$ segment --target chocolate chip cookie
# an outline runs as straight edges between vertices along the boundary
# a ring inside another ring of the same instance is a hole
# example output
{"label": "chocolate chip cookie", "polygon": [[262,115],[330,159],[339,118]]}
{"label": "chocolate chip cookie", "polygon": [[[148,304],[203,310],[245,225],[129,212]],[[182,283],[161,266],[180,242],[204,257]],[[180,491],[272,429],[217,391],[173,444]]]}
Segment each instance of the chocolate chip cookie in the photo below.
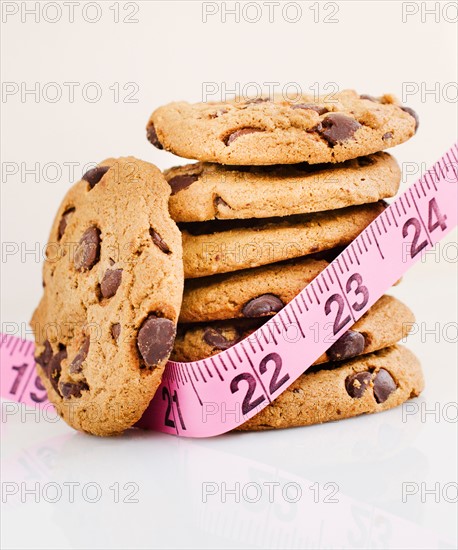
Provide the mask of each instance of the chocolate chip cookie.
{"label": "chocolate chip cookie", "polygon": [[278,312],[324,269],[329,265],[329,261],[306,258],[274,264],[251,269],[242,270],[232,273],[194,279],[186,281],[182,306],[179,318],[179,323],[188,323],[241,318],[253,318],[271,316]]}
{"label": "chocolate chip cookie", "polygon": [[74,428],[97,435],[116,434],[131,426],[140,418],[160,383],[163,370],[173,346],[183,289],[182,250],[179,230],[168,214],[169,186],[158,169],[151,164],[129,157],[107,160],[88,172],[68,192],[59,209],[51,231],[44,268],[44,294],[31,322],[35,334],[37,370],[52,402],[61,416]]}
{"label": "chocolate chip cookie", "polygon": [[175,102],[159,108],[151,115],[147,125],[147,138],[157,148],[167,150],[182,157],[223,164],[244,165],[264,165],[301,163],[335,163],[381,151],[404,142],[414,135],[418,126],[418,116],[410,109],[399,104],[392,95],[384,95],[378,98],[359,94],[352,90],[345,90],[335,94],[321,97],[303,96],[292,102],[280,96],[245,100],[240,98],[224,102],[199,103]]}
{"label": "chocolate chip cookie", "polygon": [[[323,354],[318,358],[315,364],[319,364],[330,361],[338,361],[365,354],[393,345],[408,335],[414,321],[414,316],[410,309],[397,299],[388,295],[383,295],[366,313]],[[177,335],[171,356],[172,360],[180,362],[190,362],[199,360],[209,357],[229,348],[249,336],[270,318],[264,316],[256,318],[245,318],[179,325]],[[297,329],[294,324],[286,329],[280,323],[279,330],[285,333],[285,338],[294,338],[297,334]]]}
{"label": "chocolate chip cookie", "polygon": [[340,363],[311,367],[271,404],[236,430],[248,431],[304,426],[353,417],[358,415],[378,412],[393,408],[420,394],[424,387],[424,379],[419,361],[410,351],[402,346],[397,345]]}
{"label": "chocolate chip cookie", "polygon": [[204,222],[180,224],[183,240],[183,255],[185,278],[196,278],[250,268],[306,255],[340,246],[346,246],[378,216],[386,208],[386,203],[380,201],[376,203],[349,207],[331,211],[263,219],[237,220],[219,220]]}
{"label": "chocolate chip cookie", "polygon": [[400,170],[394,158],[389,154],[381,152],[372,155],[332,165],[317,165],[301,164],[263,167],[229,167],[208,163],[196,163],[166,170],[164,174],[172,189],[169,205],[171,216],[176,222],[197,222],[218,219],[236,219],[265,218],[339,209],[347,206],[371,203],[397,194],[401,177]]}

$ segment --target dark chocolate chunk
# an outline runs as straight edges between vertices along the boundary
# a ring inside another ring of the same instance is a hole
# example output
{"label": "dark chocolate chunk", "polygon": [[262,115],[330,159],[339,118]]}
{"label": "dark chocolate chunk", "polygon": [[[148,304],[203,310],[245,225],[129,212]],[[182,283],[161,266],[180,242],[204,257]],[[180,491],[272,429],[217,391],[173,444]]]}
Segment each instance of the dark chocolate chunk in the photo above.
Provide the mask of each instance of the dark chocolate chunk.
{"label": "dark chocolate chunk", "polygon": [[44,349],[40,355],[35,358],[36,363],[38,363],[45,371],[46,369],[48,364],[52,357],[53,353],[52,348],[49,341],[47,339],[44,343]]}
{"label": "dark chocolate chunk", "polygon": [[264,294],[252,299],[246,303],[243,307],[242,312],[245,317],[252,318],[259,317],[273,313],[279,312],[284,306],[283,302],[276,296],[272,294]]}
{"label": "dark chocolate chunk", "polygon": [[231,340],[226,339],[220,331],[211,327],[205,329],[203,337],[204,341],[209,345],[220,350],[225,350],[229,348],[239,341],[239,336]]}
{"label": "dark chocolate chunk", "polygon": [[90,339],[89,337],[86,337],[82,345],[73,360],[69,366],[69,372],[72,374],[78,373],[82,371],[81,365],[85,360],[89,351]]}
{"label": "dark chocolate chunk", "polygon": [[256,104],[264,103],[266,102],[270,102],[270,98],[265,98],[259,97],[261,98],[256,98],[248,100],[245,103],[245,105]]}
{"label": "dark chocolate chunk", "polygon": [[377,403],[382,403],[386,401],[391,394],[395,391],[397,387],[396,383],[390,373],[386,369],[381,368],[376,374],[373,382],[374,386],[374,395]]}
{"label": "dark chocolate chunk", "polygon": [[224,140],[226,146],[228,146],[241,136],[257,132],[261,132],[264,131],[260,129],[247,127],[233,132]]}
{"label": "dark chocolate chunk", "polygon": [[121,326],[120,323],[116,323],[111,326],[111,333],[113,338],[117,341],[120,335],[121,330]]}
{"label": "dark chocolate chunk", "polygon": [[371,381],[372,377],[371,373],[366,371],[353,374],[348,376],[345,381],[345,387],[348,394],[353,398],[361,398],[364,393],[369,385]]}
{"label": "dark chocolate chunk", "polygon": [[386,132],[382,137],[383,140],[387,140],[392,138],[393,137],[393,133],[391,132]]}
{"label": "dark chocolate chunk", "polygon": [[63,382],[59,385],[61,394],[63,398],[67,399],[71,397],[80,398],[82,391],[88,391],[89,387],[86,382],[81,381],[76,383],[67,382]]}
{"label": "dark chocolate chunk", "polygon": [[324,118],[319,124],[310,130],[310,132],[314,131],[320,134],[329,144],[332,147],[339,143],[344,142],[352,138],[354,134],[362,125],[354,119],[340,113],[331,113]]}
{"label": "dark chocolate chunk", "polygon": [[100,284],[101,295],[105,298],[109,298],[113,297],[116,293],[121,283],[122,279],[122,269],[107,269]]}
{"label": "dark chocolate chunk", "polygon": [[318,115],[322,115],[328,112],[328,110],[326,107],[315,104],[311,104],[300,103],[291,105],[292,110],[293,109],[298,109],[311,110],[315,111]]}
{"label": "dark chocolate chunk", "polygon": [[177,175],[170,179],[168,182],[171,188],[172,192],[171,194],[174,195],[182,190],[187,188],[193,183],[199,179],[199,175]]}
{"label": "dark chocolate chunk", "polygon": [[176,328],[174,323],[168,319],[150,315],[144,322],[139,331],[137,337],[137,343],[139,351],[147,367],[155,367],[161,362],[168,357],[173,347],[176,332]]}
{"label": "dark chocolate chunk", "polygon": [[98,166],[92,169],[91,169],[85,173],[82,177],[82,179],[88,182],[91,189],[98,183],[104,175],[110,168],[106,166]]}
{"label": "dark chocolate chunk", "polygon": [[74,261],[75,269],[81,271],[90,270],[100,258],[100,230],[93,226],[86,230],[80,240],[74,255]]}
{"label": "dark chocolate chunk", "polygon": [[170,254],[171,252],[170,248],[168,246],[159,234],[152,228],[150,228],[149,232],[154,244],[163,252],[166,254]]}
{"label": "dark chocolate chunk", "polygon": [[210,114],[209,117],[210,118],[212,119],[217,118],[222,115],[227,113],[228,111],[225,109],[221,109],[215,112]]}
{"label": "dark chocolate chunk", "polygon": [[217,196],[214,199],[214,205],[216,210],[218,210],[218,207],[222,206],[223,207],[231,208],[224,199],[221,198],[223,197]]}
{"label": "dark chocolate chunk", "polygon": [[414,118],[415,122],[415,132],[417,132],[419,125],[419,118],[416,112],[412,109],[408,107],[403,106],[399,107],[404,111],[411,115]]}
{"label": "dark chocolate chunk", "polygon": [[327,351],[327,355],[331,361],[339,361],[354,357],[363,353],[365,346],[365,337],[359,332],[351,330],[347,330]]}
{"label": "dark chocolate chunk", "polygon": [[158,138],[155,128],[153,124],[150,124],[147,129],[147,138],[149,142],[157,148],[159,149],[163,149],[163,147]]}
{"label": "dark chocolate chunk", "polygon": [[58,239],[59,241],[62,237],[64,233],[69,221],[75,210],[75,208],[68,208],[63,214],[58,227]]}

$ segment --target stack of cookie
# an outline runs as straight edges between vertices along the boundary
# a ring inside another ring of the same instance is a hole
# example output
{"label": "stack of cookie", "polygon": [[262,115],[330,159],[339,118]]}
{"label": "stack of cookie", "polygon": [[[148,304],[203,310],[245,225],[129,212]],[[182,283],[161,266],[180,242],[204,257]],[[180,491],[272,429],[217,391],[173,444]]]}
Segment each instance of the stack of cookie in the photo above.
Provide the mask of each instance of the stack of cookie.
{"label": "stack of cookie", "polygon": [[[416,114],[389,95],[378,98],[344,91],[327,98],[302,97],[294,102],[280,98],[193,104],[173,103],[155,110],[147,124],[147,137],[154,146],[200,162],[167,170],[165,176],[171,188],[170,213],[182,231],[185,287],[176,340],[171,358],[177,361],[193,361],[216,354],[245,338],[286,305],[310,282],[387,206],[383,199],[396,195],[400,181],[400,171],[395,160],[382,150],[404,142],[415,134],[418,124]],[[385,295],[301,377],[271,405],[244,425],[241,429],[257,429],[308,424],[391,408],[420,393],[424,386],[419,363],[410,352],[396,343],[405,336],[414,318],[409,309],[396,299]]]}

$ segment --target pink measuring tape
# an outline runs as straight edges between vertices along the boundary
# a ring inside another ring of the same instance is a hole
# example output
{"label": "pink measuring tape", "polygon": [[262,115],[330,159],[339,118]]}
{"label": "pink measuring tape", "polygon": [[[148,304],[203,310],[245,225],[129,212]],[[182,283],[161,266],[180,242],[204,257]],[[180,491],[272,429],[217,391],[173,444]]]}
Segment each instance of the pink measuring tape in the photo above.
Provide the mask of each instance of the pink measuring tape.
{"label": "pink measuring tape", "polygon": [[[161,385],[137,426],[187,437],[208,437],[228,432],[252,417],[275,399],[370,308],[426,251],[430,249],[457,225],[458,148],[456,143],[441,159],[369,225],[355,240],[288,305],[249,337],[215,356],[191,363],[168,362]],[[9,335],[2,335],[0,342],[1,372],[1,397],[26,404],[43,405],[47,403],[45,391],[35,371],[32,342]]]}

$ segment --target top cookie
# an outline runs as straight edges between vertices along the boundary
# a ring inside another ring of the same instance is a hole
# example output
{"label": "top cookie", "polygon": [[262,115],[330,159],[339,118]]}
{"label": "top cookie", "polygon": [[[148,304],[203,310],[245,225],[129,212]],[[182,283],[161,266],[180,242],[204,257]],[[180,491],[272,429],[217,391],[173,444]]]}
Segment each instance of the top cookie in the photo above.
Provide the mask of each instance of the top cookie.
{"label": "top cookie", "polygon": [[418,118],[414,111],[400,105],[392,95],[384,95],[379,98],[358,94],[352,90],[345,90],[330,97],[301,96],[293,103],[281,97],[263,98],[245,101],[238,98],[224,102],[199,103],[175,102],[159,108],[152,114],[147,125],[147,137],[152,144],[182,157],[223,164],[244,165],[265,165],[301,163],[335,163],[380,151],[404,142],[414,135],[418,126]]}
{"label": "top cookie", "polygon": [[37,370],[51,400],[61,416],[74,428],[98,435],[108,435],[120,432],[132,425],[141,417],[160,383],[163,370],[173,345],[183,289],[183,277],[181,235],[168,213],[169,186],[158,169],[151,164],[129,157],[118,159],[108,159],[89,172],[69,190],[59,209],[51,231],[43,273],[44,294],[31,322],[35,334]]}

